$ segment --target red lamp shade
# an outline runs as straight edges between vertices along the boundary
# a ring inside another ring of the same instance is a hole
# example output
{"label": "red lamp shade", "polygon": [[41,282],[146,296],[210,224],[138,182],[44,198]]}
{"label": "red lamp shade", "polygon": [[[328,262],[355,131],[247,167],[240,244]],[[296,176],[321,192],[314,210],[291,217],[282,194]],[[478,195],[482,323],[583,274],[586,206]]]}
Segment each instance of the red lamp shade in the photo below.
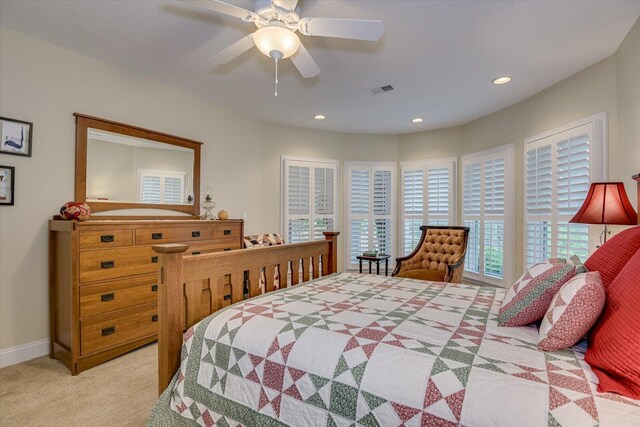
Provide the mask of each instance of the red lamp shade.
{"label": "red lamp shade", "polygon": [[622,182],[606,182],[604,183],[592,183],[587,196],[581,208],[569,222],[574,223],[599,224],[637,225],[637,215],[627,196]]}

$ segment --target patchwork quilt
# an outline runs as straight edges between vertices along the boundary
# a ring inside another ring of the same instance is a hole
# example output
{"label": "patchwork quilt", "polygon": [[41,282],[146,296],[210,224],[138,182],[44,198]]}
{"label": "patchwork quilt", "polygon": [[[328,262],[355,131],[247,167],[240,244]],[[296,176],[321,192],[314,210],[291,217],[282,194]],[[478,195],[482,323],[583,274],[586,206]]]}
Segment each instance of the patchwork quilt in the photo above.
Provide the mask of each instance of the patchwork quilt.
{"label": "patchwork quilt", "polygon": [[537,327],[498,328],[496,318],[505,289],[451,284],[350,273],[341,273],[235,304],[201,321],[186,332],[180,369],[164,396],[164,414],[157,406],[150,420],[150,425],[175,424],[271,426],[586,426],[640,426],[640,402],[596,391],[597,379],[583,359],[585,343],[570,350],[544,353],[537,349]]}

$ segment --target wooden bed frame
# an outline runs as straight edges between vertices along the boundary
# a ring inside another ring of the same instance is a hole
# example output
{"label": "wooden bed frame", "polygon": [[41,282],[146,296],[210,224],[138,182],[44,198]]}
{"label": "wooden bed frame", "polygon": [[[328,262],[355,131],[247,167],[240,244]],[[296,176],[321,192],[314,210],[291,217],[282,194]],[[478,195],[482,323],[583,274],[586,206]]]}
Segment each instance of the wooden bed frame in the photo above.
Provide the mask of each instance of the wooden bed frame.
{"label": "wooden bed frame", "polygon": [[[190,246],[184,244],[169,244],[153,246],[153,250],[159,253],[158,322],[158,382],[160,394],[166,389],[180,364],[183,339],[183,332],[201,319],[202,281],[209,281],[212,313],[228,305],[245,299],[245,272],[248,272],[248,298],[260,295],[259,283],[262,267],[265,274],[265,292],[274,291],[274,280],[276,269],[280,274],[280,288],[297,285],[301,278],[306,281],[337,272],[337,237],[340,232],[324,232],[325,240],[256,248],[189,256],[184,254]],[[224,300],[224,289],[227,282],[231,289],[231,301]]]}

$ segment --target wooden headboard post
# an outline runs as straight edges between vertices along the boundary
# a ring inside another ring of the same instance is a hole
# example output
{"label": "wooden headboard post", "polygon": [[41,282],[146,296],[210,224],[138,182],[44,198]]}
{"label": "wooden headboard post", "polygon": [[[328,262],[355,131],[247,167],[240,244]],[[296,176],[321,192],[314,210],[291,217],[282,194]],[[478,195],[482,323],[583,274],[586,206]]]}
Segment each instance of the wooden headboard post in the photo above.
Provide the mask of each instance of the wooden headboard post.
{"label": "wooden headboard post", "polygon": [[[328,270],[330,273],[337,272],[337,263],[338,241],[337,236],[341,233],[333,231],[327,231],[322,233],[330,243],[328,261]],[[640,187],[640,181],[639,184]]]}
{"label": "wooden headboard post", "polygon": [[245,273],[248,272],[249,282],[248,290],[249,296],[259,295],[259,279],[263,270],[265,278],[265,293],[274,290],[274,282],[276,270],[279,274],[280,288],[297,285],[301,278],[305,281],[337,272],[337,253],[339,232],[324,232],[325,240],[319,240],[290,244],[196,255],[185,255],[189,245],[181,244],[167,244],[153,246],[153,250],[159,253],[158,302],[158,376],[159,394],[167,388],[180,365],[184,330],[198,322],[203,317],[197,302],[201,301],[202,289],[201,281],[208,281],[212,303],[208,312],[215,312],[223,307],[225,283],[229,285],[231,293],[227,304],[232,304],[245,299]]}
{"label": "wooden headboard post", "polygon": [[162,393],[179,367],[181,355],[181,345],[176,346],[171,343],[182,342],[183,330],[182,314],[184,310],[184,293],[183,286],[175,286],[174,284],[183,284],[183,254],[190,246],[183,244],[167,244],[152,247],[159,254],[158,287],[158,314],[159,318],[158,333],[158,359],[159,393]]}

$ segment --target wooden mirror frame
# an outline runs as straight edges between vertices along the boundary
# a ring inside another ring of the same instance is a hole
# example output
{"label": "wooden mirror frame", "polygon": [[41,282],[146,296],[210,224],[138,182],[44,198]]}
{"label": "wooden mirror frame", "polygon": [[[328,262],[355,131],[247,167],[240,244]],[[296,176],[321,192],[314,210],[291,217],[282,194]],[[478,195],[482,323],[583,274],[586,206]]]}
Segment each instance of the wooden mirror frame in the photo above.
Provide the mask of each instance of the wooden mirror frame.
{"label": "wooden mirror frame", "polygon": [[161,204],[90,201],[91,212],[102,212],[111,210],[148,208],[183,212],[195,216],[199,215],[200,174],[201,142],[171,135],[78,113],[74,113],[76,120],[76,166],[75,189],[75,200],[81,202],[87,202],[86,197],[87,169],[87,132],[89,128],[97,129],[129,136],[182,147],[194,150],[193,181],[193,205],[173,205]]}

